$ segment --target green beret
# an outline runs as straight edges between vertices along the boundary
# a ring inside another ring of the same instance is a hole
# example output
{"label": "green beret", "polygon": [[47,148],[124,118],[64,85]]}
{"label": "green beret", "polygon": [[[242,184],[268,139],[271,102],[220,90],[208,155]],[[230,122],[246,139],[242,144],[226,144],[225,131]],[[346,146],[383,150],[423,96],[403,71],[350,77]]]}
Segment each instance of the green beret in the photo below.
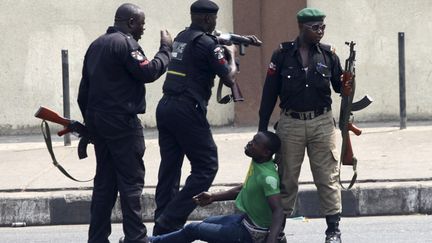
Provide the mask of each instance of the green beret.
{"label": "green beret", "polygon": [[297,19],[299,23],[311,22],[316,21],[323,21],[326,16],[324,12],[320,11],[319,9],[313,8],[304,8],[297,13]]}
{"label": "green beret", "polygon": [[215,14],[218,12],[219,8],[217,4],[212,1],[208,0],[197,0],[191,5],[190,9],[191,13],[204,13]]}

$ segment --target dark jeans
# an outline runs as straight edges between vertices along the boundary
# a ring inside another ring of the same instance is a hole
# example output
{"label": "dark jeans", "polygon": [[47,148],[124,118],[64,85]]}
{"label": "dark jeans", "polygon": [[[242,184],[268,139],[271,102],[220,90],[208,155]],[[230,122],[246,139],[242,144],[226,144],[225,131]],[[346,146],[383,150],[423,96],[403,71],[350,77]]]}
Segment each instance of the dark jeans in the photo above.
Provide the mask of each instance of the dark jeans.
{"label": "dark jeans", "polygon": [[220,216],[209,217],[200,223],[192,223],[187,225],[182,229],[168,234],[152,237],[150,237],[151,242],[158,243],[187,243],[192,242],[195,240],[200,240],[213,243],[236,243],[240,242],[245,243],[251,243],[252,241],[249,233],[241,222],[244,217],[243,213],[234,215]]}
{"label": "dark jeans", "polygon": [[145,170],[142,158],[145,150],[143,131],[140,121],[136,116],[122,115],[104,114],[93,112],[88,112],[86,118],[86,123],[93,136],[97,164],[92,197],[89,236],[88,242],[102,243],[109,242],[108,237],[111,233],[111,223],[110,219],[112,209],[116,201],[118,192],[120,193],[120,200],[123,218],[123,229],[125,236],[125,242],[145,242],[147,232],[146,228],[142,222],[140,200],[144,184],[144,178]]}
{"label": "dark jeans", "polygon": [[[203,191],[206,191],[211,185],[217,172],[218,168],[217,148],[214,142],[206,116],[205,112],[192,100],[181,97],[170,97],[164,96],[159,102],[156,113],[161,158],[161,162],[159,167],[158,182],[156,190],[156,196],[155,227],[154,234],[167,233],[181,228],[185,223],[190,213],[196,208],[196,204],[193,202],[192,197]],[[183,188],[179,191],[182,164],[185,154],[191,163],[191,173],[188,177]],[[159,227],[160,226],[167,230],[161,231]]]}

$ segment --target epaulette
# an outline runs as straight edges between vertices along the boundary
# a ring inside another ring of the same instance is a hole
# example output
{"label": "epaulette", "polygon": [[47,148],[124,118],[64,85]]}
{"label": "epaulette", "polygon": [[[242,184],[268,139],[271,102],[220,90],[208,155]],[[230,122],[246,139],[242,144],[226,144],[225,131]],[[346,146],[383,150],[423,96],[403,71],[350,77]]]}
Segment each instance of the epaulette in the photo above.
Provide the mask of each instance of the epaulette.
{"label": "epaulette", "polygon": [[280,44],[279,49],[282,51],[287,51],[291,49],[293,46],[294,48],[295,42],[296,41],[287,41],[289,42],[284,42]]}
{"label": "epaulette", "polygon": [[129,51],[135,51],[140,49],[140,47],[138,43],[134,38],[133,40],[133,37],[129,35],[125,35],[125,37],[128,47]]}
{"label": "epaulette", "polygon": [[335,54],[336,50],[335,47],[329,44],[327,44],[319,43],[320,48],[325,51],[332,53],[330,54]]}
{"label": "epaulette", "polygon": [[217,41],[217,37],[214,35],[210,33],[204,33],[204,35],[205,35],[216,41]]}

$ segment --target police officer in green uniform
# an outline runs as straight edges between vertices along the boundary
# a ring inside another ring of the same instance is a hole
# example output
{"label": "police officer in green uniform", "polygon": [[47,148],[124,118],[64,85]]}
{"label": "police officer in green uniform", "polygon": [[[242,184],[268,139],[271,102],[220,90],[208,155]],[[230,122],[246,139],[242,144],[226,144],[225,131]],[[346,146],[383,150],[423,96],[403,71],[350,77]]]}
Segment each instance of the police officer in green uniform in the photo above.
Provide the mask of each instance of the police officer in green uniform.
{"label": "police officer in green uniform", "polygon": [[321,211],[326,217],[327,226],[325,242],[341,242],[341,235],[339,227],[341,208],[341,189],[337,179],[339,170],[335,140],[336,136],[335,124],[332,113],[331,86],[335,92],[340,93],[342,70],[339,59],[330,46],[320,43],[326,26],[323,22],[325,15],[322,11],[312,8],[305,8],[298,12],[297,16],[299,31],[299,36],[293,41],[282,43],[278,49],[273,53],[268,69],[263,91],[259,114],[259,131],[267,130],[270,117],[279,96],[281,112],[276,131],[282,142],[281,151],[277,154],[279,162],[279,172],[281,180],[281,190],[283,206],[286,214],[291,215],[294,209],[298,188],[298,180],[306,148],[315,184],[318,190]]}
{"label": "police officer in green uniform", "polygon": [[[173,45],[172,60],[168,68],[166,79],[163,86],[163,96],[159,102],[156,113],[157,126],[159,133],[159,142],[161,159],[155,198],[156,202],[154,236],[175,231],[183,227],[189,215],[196,207],[191,197],[209,189],[218,170],[217,148],[213,139],[209,124],[206,117],[208,100],[210,98],[215,76],[219,77],[224,84],[230,87],[234,82],[234,76],[237,70],[233,58],[233,50],[219,45],[216,37],[210,34],[215,30],[218,7],[214,2],[207,0],[198,0],[193,3],[190,8],[192,24],[176,36]],[[185,156],[189,159],[191,166],[191,173],[188,177],[183,188],[179,191],[182,164]]]}
{"label": "police officer in green uniform", "polygon": [[145,84],[155,81],[166,71],[170,58],[172,47],[172,40],[170,34],[166,31],[161,31],[161,41],[159,50],[153,60],[148,60],[138,42],[144,32],[145,18],[143,10],[134,4],[123,4],[116,10],[114,26],[109,27],[106,33],[95,40],[89,47],[85,56],[78,98],[78,103],[88,129],[91,134],[94,145],[97,163],[90,213],[89,243],[96,243],[109,242],[108,237],[111,232],[111,213],[119,192],[123,219],[123,230],[125,234],[124,242],[142,243],[147,242],[147,231],[142,221],[140,200],[144,184],[144,178],[145,170],[142,158],[145,150],[143,128],[137,114],[145,113]]}

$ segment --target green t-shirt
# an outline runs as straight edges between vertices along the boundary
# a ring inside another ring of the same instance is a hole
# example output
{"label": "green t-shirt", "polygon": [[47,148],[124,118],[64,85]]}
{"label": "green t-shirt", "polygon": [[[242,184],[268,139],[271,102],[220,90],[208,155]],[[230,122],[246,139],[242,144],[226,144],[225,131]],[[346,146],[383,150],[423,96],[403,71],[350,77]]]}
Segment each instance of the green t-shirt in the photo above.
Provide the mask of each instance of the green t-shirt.
{"label": "green t-shirt", "polygon": [[264,228],[268,228],[271,226],[272,216],[272,211],[267,201],[267,197],[280,193],[279,178],[274,162],[272,160],[260,164],[253,161],[251,162],[247,176],[242,189],[238,195],[235,202],[238,209],[246,213],[253,222],[257,225]]}

